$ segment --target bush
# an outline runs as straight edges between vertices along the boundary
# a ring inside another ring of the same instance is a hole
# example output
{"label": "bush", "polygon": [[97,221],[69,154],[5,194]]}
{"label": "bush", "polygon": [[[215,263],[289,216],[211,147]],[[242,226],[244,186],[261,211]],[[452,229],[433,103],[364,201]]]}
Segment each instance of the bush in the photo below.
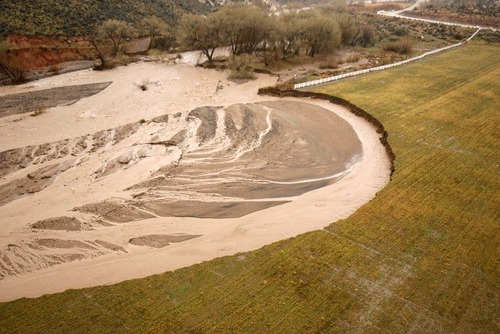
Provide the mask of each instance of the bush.
{"label": "bush", "polygon": [[228,66],[231,71],[229,77],[232,79],[244,79],[242,80],[256,79],[253,72],[253,68],[251,68],[250,63],[251,61],[250,56],[245,54],[246,55],[235,56],[231,56],[228,63]]}
{"label": "bush", "polygon": [[395,53],[406,54],[410,54],[413,50],[414,43],[414,39],[413,38],[409,36],[405,36],[405,37],[400,38],[398,42],[388,42],[384,43],[382,47],[384,51],[397,52]]}
{"label": "bush", "polygon": [[40,115],[46,112],[46,108],[42,106],[41,106],[37,108],[30,114],[30,116],[35,117]]}
{"label": "bush", "polygon": [[26,81],[26,75],[28,70],[28,66],[22,57],[20,57],[11,50],[11,46],[8,42],[4,41],[0,41],[0,72],[9,78],[13,84],[17,84],[22,83]]}
{"label": "bush", "polygon": [[60,66],[58,65],[54,65],[50,66],[48,70],[50,73],[59,74],[61,70]]}
{"label": "bush", "polygon": [[406,37],[402,37],[399,42],[399,53],[402,54],[408,54],[412,53],[414,44],[414,40],[413,38],[409,36],[404,36]]}
{"label": "bush", "polygon": [[382,45],[382,49],[385,51],[394,52],[399,52],[399,48],[398,43],[394,42],[386,42]]}
{"label": "bush", "polygon": [[356,54],[351,54],[346,58],[346,62],[352,63],[357,62],[361,59],[361,56],[359,54],[355,53]]}
{"label": "bush", "polygon": [[395,35],[400,36],[404,36],[408,35],[408,32],[403,28],[397,28],[394,32]]}
{"label": "bush", "polygon": [[324,64],[320,65],[319,69],[335,69],[338,67],[339,63],[338,59],[334,56],[331,56],[327,58]]}
{"label": "bush", "polygon": [[149,87],[150,83],[149,79],[144,79],[141,84],[134,84],[143,91],[147,91],[148,89],[148,85]]}

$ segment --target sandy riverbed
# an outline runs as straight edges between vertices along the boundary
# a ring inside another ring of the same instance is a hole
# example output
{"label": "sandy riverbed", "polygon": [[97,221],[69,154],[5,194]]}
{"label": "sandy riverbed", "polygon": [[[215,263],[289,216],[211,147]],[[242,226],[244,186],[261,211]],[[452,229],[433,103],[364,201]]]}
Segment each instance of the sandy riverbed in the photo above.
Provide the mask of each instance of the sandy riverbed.
{"label": "sandy riverbed", "polygon": [[[227,73],[197,68],[184,64],[174,65],[139,63],[105,72],[81,71],[45,79],[20,86],[0,88],[0,96],[68,86],[113,82],[97,94],[48,109],[36,117],[11,113],[0,119],[0,300],[32,297],[64,290],[112,283],[171,270],[218,257],[256,249],[273,242],[326,226],[335,220],[347,217],[369,200],[389,181],[389,161],[375,131],[367,122],[328,102],[308,99],[279,99],[257,95],[257,88],[274,84],[276,78],[260,75],[257,80],[239,85],[227,80]],[[147,81],[148,90],[143,91],[137,86]]]}

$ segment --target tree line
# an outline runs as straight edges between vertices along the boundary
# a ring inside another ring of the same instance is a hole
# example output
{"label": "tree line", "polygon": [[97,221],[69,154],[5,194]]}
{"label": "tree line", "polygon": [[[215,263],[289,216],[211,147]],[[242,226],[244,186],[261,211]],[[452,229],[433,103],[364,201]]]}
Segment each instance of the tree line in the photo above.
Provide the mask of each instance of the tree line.
{"label": "tree line", "polygon": [[[156,47],[162,41],[167,44],[174,40],[182,48],[190,50],[201,50],[212,63],[215,50],[220,47],[228,47],[232,55],[239,56],[245,54],[255,55],[258,59],[267,65],[274,61],[284,60],[302,54],[313,57],[320,53],[331,51],[342,45],[359,44],[366,46],[372,42],[373,31],[357,24],[354,18],[348,13],[344,1],[338,1],[331,5],[324,5],[305,10],[295,9],[271,15],[261,7],[242,5],[230,5],[208,15],[186,14],[179,19],[175,28],[156,16],[151,16],[144,18],[134,26],[122,20],[111,19],[103,22],[97,29],[93,37],[89,38],[96,51],[104,69],[107,65],[112,66],[108,55],[117,56],[124,42],[135,36],[149,37],[148,49]],[[13,65],[13,57],[9,53],[9,45],[0,45],[0,70],[15,83],[24,80],[22,66]]]}
{"label": "tree line", "polygon": [[[360,27],[356,24],[355,19],[339,6],[321,6],[316,9],[302,10],[295,10],[277,15],[270,15],[263,9],[259,7],[243,5],[231,5],[207,15],[186,14],[181,17],[175,30],[166,23],[156,17],[149,17],[142,20],[139,26],[139,31],[150,38],[150,48],[155,46],[157,39],[162,36],[173,36],[182,48],[193,50],[201,50],[211,63],[215,50],[220,47],[228,47],[232,55],[254,54],[266,64],[274,60],[283,60],[302,53],[312,57],[319,53],[334,50],[342,44],[353,44],[355,40],[364,36]],[[97,36],[110,42],[112,46],[113,54],[117,54],[123,41],[134,34],[134,30],[131,25],[123,21],[113,20],[107,20],[97,29]]]}
{"label": "tree line", "polygon": [[216,12],[203,16],[192,14],[187,14],[181,17],[178,28],[178,40],[184,47],[202,50],[209,62],[213,62],[213,55],[216,48],[228,46],[232,55],[254,54],[266,64],[273,60],[284,60],[302,52],[307,55],[313,57],[319,53],[334,50],[342,44],[351,44],[358,32],[358,28],[354,18],[345,12],[340,11],[337,7],[324,6],[308,10],[286,12],[278,15],[269,15],[261,8],[251,6],[236,5],[225,7]]}

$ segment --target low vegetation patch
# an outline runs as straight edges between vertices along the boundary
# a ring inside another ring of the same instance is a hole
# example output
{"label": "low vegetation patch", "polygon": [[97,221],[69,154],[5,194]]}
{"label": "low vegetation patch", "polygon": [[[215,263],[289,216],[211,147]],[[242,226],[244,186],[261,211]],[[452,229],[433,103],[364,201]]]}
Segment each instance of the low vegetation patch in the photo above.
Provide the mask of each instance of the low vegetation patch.
{"label": "low vegetation patch", "polygon": [[46,112],[47,109],[45,107],[41,106],[37,108],[30,114],[30,116],[35,117],[40,115]]}
{"label": "low vegetation patch", "polygon": [[247,55],[240,56],[231,56],[228,62],[228,66],[231,71],[229,77],[229,78],[233,79],[244,80],[250,80],[255,79],[254,72],[253,68],[250,65],[251,57]]}
{"label": "low vegetation patch", "polygon": [[413,38],[412,38],[408,36],[404,36],[406,37],[401,37],[398,42],[386,42],[382,47],[384,51],[388,51],[395,52],[402,54],[411,54],[413,50],[414,42]]}

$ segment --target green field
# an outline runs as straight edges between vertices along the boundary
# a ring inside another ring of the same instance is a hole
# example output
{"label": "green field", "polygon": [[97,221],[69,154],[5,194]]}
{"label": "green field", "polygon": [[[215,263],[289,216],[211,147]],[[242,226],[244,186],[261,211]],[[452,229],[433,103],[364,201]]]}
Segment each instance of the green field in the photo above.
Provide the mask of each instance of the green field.
{"label": "green field", "polygon": [[30,300],[24,299],[0,305],[0,332],[13,333],[370,333],[499,333],[499,293],[500,138],[500,50],[499,46],[469,45],[413,64],[344,81],[316,89],[347,99],[377,117],[385,126],[396,157],[394,178],[373,200],[347,219],[334,223],[324,230],[313,232],[267,246],[257,251],[218,259],[173,272],[110,286],[71,291]]}

